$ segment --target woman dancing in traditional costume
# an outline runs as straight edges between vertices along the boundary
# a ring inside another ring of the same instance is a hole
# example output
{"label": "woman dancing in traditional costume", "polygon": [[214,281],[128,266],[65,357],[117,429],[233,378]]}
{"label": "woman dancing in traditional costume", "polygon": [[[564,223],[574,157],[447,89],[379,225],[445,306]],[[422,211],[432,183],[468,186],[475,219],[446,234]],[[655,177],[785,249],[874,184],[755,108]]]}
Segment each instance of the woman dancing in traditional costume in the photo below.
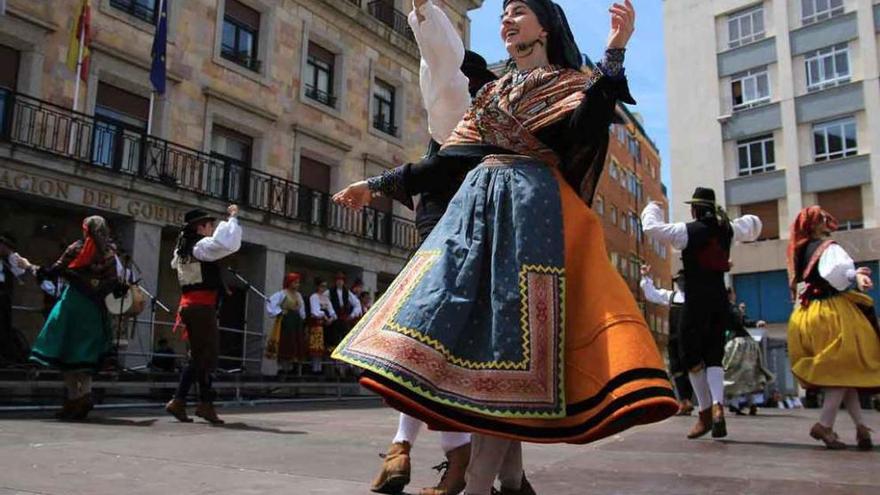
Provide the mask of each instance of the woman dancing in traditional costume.
{"label": "woman dancing in traditional costume", "polygon": [[303,298],[299,290],[301,276],[297,273],[291,272],[286,275],[283,284],[283,289],[272,295],[266,302],[266,310],[269,316],[275,319],[270,337],[266,346],[265,355],[266,359],[277,359],[278,364],[282,371],[291,372],[294,363],[301,364],[307,360],[308,352],[308,341],[305,328],[306,314],[306,306]]}
{"label": "woman dancing in traditional costume", "polygon": [[45,366],[56,367],[61,370],[67,391],[67,397],[61,410],[55,416],[60,419],[85,419],[92,407],[91,392],[92,374],[98,371],[103,361],[111,350],[111,329],[104,298],[115,290],[119,290],[123,270],[110,241],[110,231],[105,219],[99,216],[89,216],[82,223],[83,238],[70,245],[52,266],[39,269],[41,277],[56,277],[61,274],[69,283],[50,313],[34,344],[30,360]]}
{"label": "woman dancing in traditional costume", "polygon": [[605,57],[591,74],[580,73],[581,57],[561,8],[550,0],[506,0],[501,33],[515,66],[498,81],[486,85],[439,154],[369,182],[372,190],[390,196],[406,183],[409,191],[427,191],[468,174],[448,210],[385,294],[337,348],[334,357],[365,369],[360,382],[401,410],[426,421],[435,428],[475,432],[465,493],[488,494],[497,475],[503,494],[533,493],[523,479],[520,441],[586,443],[637,425],[661,420],[677,412],[677,404],[653,339],[627,286],[608,261],[600,219],[588,208],[605,160],[609,127],[618,100],[632,103],[622,69],[624,48],[632,33],[635,13],[630,1],[611,7],[612,31]]}
{"label": "woman dancing in traditional costume", "polygon": [[843,402],[856,427],[858,448],[870,451],[873,446],[869,428],[864,424],[857,389],[880,389],[880,331],[871,298],[863,293],[873,287],[868,268],[855,268],[852,259],[841,246],[831,239],[830,235],[837,227],[837,220],[816,205],[800,211],[791,229],[788,251],[788,272],[792,295],[798,299],[788,327],[788,348],[793,373],[806,388],[823,388],[824,401],[819,420],[810,430],[811,437],[824,443],[830,449],[846,448],[833,429],[837,412]]}

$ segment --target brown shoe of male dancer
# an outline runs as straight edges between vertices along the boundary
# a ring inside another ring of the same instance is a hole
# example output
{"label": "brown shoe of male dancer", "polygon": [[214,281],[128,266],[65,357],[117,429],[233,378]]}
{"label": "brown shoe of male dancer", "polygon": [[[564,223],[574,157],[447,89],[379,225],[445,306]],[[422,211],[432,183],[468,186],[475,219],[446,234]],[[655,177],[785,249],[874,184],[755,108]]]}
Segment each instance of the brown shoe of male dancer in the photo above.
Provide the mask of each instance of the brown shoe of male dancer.
{"label": "brown shoe of male dancer", "polygon": [[419,493],[421,495],[457,495],[463,491],[466,485],[465,476],[471,453],[471,444],[469,443],[445,453],[448,460],[433,468],[442,471],[441,481],[434,487],[422,489]]}
{"label": "brown shoe of male dancer", "polygon": [[378,493],[389,494],[394,495],[402,492],[403,488],[409,483],[411,470],[410,455],[411,445],[407,442],[401,442],[399,443],[392,443],[387,453],[383,455],[384,459],[382,467],[379,473],[371,485],[371,491]]}

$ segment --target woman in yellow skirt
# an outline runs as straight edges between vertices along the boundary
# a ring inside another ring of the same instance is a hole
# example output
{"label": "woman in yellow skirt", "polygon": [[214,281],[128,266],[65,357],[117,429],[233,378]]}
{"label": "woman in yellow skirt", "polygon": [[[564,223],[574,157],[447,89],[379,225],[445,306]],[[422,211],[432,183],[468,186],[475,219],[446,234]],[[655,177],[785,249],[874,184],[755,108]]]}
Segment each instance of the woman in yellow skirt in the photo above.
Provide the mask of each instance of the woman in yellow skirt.
{"label": "woman in yellow skirt", "polygon": [[797,300],[788,328],[788,344],[793,373],[806,388],[821,388],[824,392],[824,404],[819,420],[809,432],[812,437],[823,442],[830,449],[842,449],[846,447],[833,430],[836,414],[843,402],[856,426],[858,447],[863,450],[872,450],[871,430],[863,423],[858,395],[859,389],[880,390],[880,331],[871,298],[863,293],[873,287],[868,268],[856,269],[852,258],[829,236],[837,227],[837,220],[816,205],[800,211],[792,227],[788,251],[788,266],[790,287]]}

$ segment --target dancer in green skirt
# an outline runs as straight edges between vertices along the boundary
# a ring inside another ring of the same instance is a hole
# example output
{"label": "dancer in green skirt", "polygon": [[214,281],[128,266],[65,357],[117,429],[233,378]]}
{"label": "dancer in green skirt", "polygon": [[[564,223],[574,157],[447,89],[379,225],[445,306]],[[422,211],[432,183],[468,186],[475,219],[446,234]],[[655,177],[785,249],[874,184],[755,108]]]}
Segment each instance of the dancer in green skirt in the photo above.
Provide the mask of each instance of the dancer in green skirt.
{"label": "dancer in green skirt", "polygon": [[83,238],[70,245],[52,266],[39,268],[38,272],[45,277],[63,276],[69,284],[50,313],[33,346],[30,360],[44,366],[61,369],[68,394],[62,409],[55,417],[61,419],[85,419],[93,405],[91,399],[91,375],[98,370],[103,360],[111,350],[111,333],[108,316],[104,301],[105,295],[119,290],[122,267],[110,242],[110,231],[105,219],[99,216],[91,216],[82,221]]}

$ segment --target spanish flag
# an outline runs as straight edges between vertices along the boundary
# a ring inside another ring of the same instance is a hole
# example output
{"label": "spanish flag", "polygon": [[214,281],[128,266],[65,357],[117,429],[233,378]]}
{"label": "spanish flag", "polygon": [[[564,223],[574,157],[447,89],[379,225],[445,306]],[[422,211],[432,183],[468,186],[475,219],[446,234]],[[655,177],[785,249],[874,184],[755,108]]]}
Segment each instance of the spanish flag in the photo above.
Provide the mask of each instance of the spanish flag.
{"label": "spanish flag", "polygon": [[[89,47],[91,39],[90,22],[90,0],[82,0],[75,20],[72,24],[70,34],[70,41],[67,56],[67,65],[71,71],[77,72],[77,67],[81,61],[79,76],[83,81],[87,81],[90,56],[90,52]],[[80,54],[80,44],[81,40],[83,46]]]}

